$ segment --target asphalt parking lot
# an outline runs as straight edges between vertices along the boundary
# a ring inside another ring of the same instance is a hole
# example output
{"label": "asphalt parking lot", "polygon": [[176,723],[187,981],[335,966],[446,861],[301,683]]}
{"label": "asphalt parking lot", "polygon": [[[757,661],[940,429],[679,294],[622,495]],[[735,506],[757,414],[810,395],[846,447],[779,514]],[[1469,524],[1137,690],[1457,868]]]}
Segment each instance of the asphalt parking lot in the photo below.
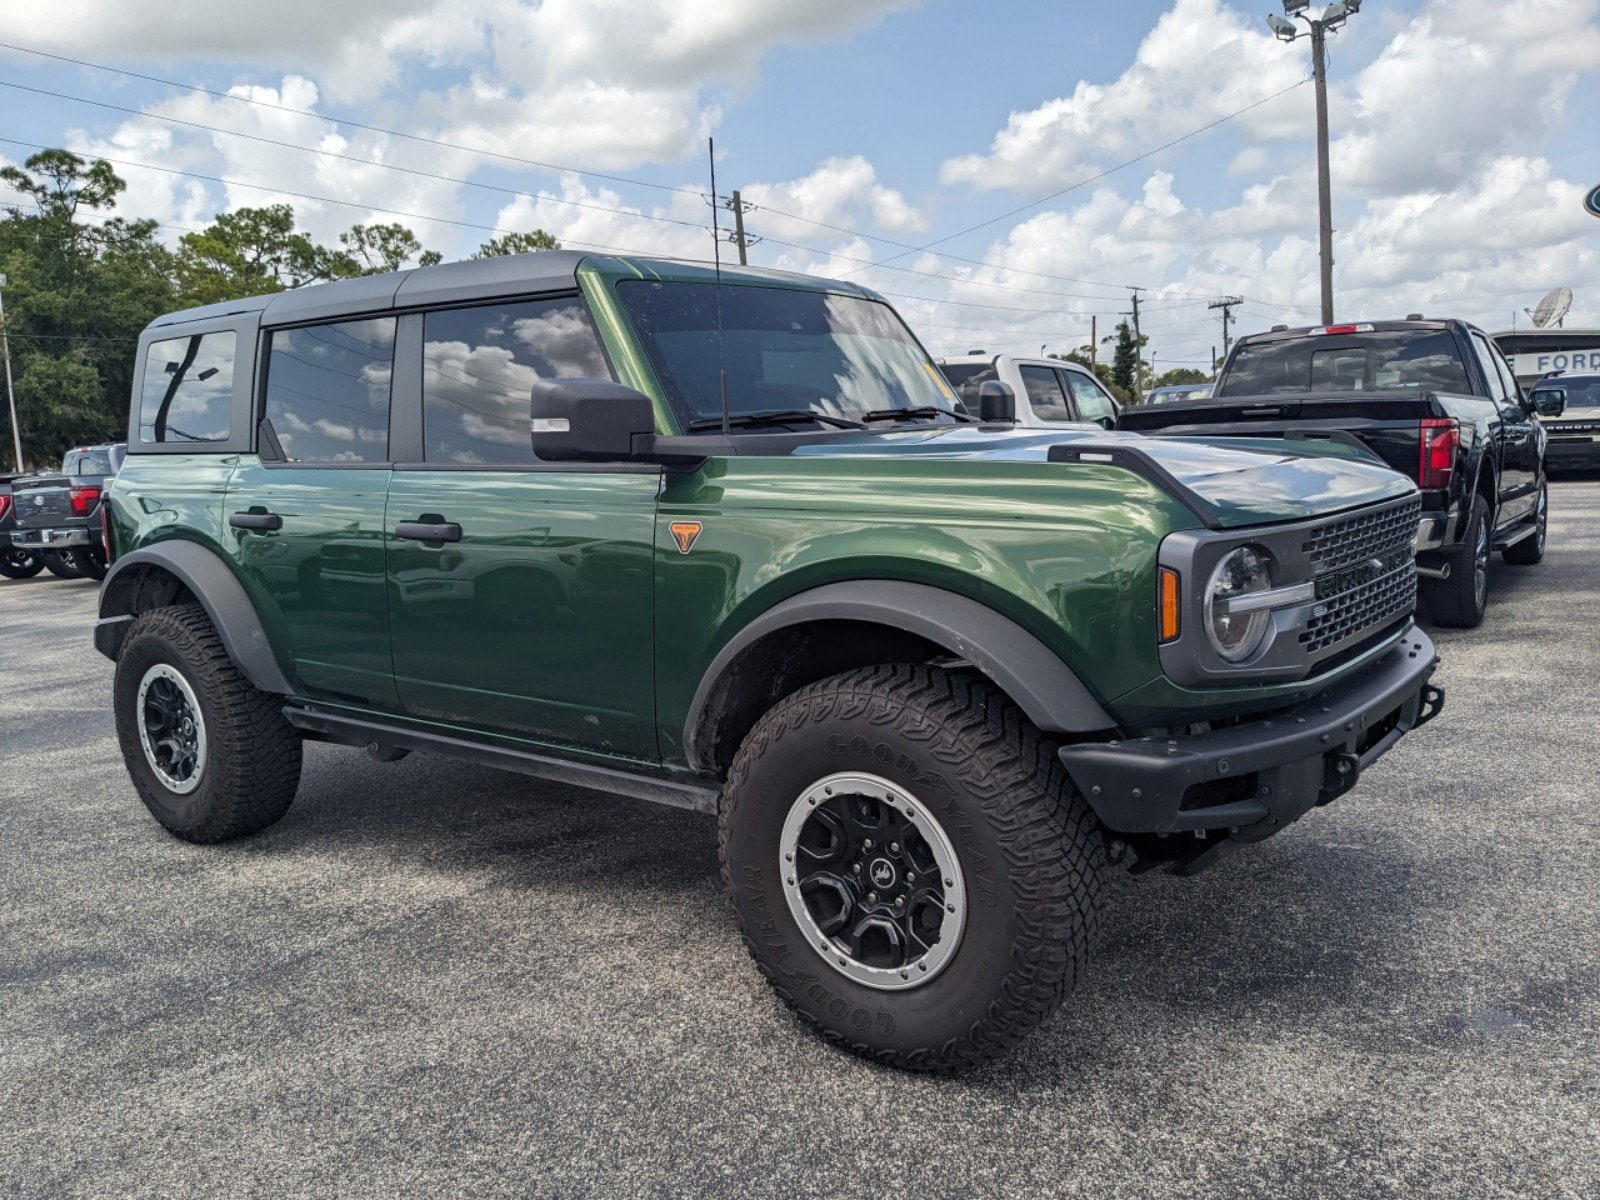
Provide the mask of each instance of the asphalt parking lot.
{"label": "asphalt parking lot", "polygon": [[1015,1055],[979,1073],[949,1080],[902,1075],[832,1051],[788,1018],[747,961],[720,893],[712,820],[424,757],[381,766],[355,751],[312,745],[296,807],[258,838],[207,850],[172,840],[146,814],[126,780],[108,713],[111,666],[88,647],[96,585],[50,579],[0,583],[0,1193],[17,1196],[470,1195],[1542,1197],[1600,1196],[1600,480],[1556,484],[1549,555],[1539,568],[1496,567],[1489,620],[1476,632],[1439,632],[1448,710],[1369,773],[1356,793],[1198,879],[1113,877],[1103,949],[1085,988]]}

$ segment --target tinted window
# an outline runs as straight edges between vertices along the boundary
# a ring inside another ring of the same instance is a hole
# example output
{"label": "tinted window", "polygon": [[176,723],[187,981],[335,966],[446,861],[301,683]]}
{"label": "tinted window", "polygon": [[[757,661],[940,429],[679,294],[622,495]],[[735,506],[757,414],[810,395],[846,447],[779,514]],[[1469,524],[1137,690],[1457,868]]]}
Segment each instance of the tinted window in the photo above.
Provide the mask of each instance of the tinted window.
{"label": "tinted window", "polygon": [[1560,379],[1551,384],[1538,386],[1533,393],[1535,397],[1552,392],[1565,391],[1567,408],[1600,408],[1600,376],[1584,379]]}
{"label": "tinted window", "polygon": [[925,407],[951,411],[957,406],[953,390],[892,310],[882,303],[859,297],[795,289],[691,283],[627,281],[616,288],[671,403],[692,428],[714,428],[722,407],[724,377],[730,414],[808,411],[852,419],[879,409]]}
{"label": "tinted window", "polygon": [[1454,337],[1446,331],[1391,330],[1333,337],[1311,336],[1239,344],[1215,393],[1219,397],[1283,394],[1320,390],[1385,391],[1439,391],[1470,395],[1471,389]]}
{"label": "tinted window", "polygon": [[1472,342],[1485,377],[1489,395],[1496,399],[1503,400],[1508,398],[1504,380],[1499,374],[1494,355],[1485,339],[1478,335],[1472,335]]}
{"label": "tinted window", "polygon": [[391,317],[275,331],[270,340],[265,414],[288,462],[381,462],[387,460],[389,414],[395,323]]}
{"label": "tinted window", "polygon": [[1064,390],[1057,374],[1053,369],[1034,366],[1019,366],[1019,372],[1027,394],[1027,399],[1035,414],[1040,420],[1063,422],[1071,421],[1072,417]]}
{"label": "tinted window", "polygon": [[983,383],[998,379],[996,370],[992,363],[974,364],[943,364],[940,369],[956,391],[959,408],[973,416],[980,416],[980,390]]}
{"label": "tinted window", "polygon": [[93,447],[69,451],[64,455],[61,473],[67,476],[107,476],[115,474],[120,468],[122,457],[122,446]]}
{"label": "tinted window", "polygon": [[174,442],[191,443],[224,442],[231,437],[231,410],[236,334],[228,330],[151,343],[146,357],[140,404],[139,441],[149,444]]}
{"label": "tinted window", "polygon": [[429,313],[425,319],[424,378],[424,416],[427,460],[447,462],[533,462],[530,432],[530,389],[538,378],[611,378],[596,330],[581,298],[563,298]]}
{"label": "tinted window", "polygon": [[1110,396],[1086,373],[1062,369],[1062,373],[1069,383],[1077,407],[1080,421],[1097,421],[1114,417],[1115,409]]}

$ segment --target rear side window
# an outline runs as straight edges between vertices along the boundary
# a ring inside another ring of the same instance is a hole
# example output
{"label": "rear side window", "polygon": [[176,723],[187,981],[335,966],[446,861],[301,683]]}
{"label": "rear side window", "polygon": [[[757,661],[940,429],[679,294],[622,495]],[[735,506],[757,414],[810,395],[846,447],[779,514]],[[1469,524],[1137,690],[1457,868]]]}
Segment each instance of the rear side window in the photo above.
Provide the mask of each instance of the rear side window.
{"label": "rear side window", "polygon": [[599,338],[582,299],[575,297],[429,312],[425,317],[423,394],[426,459],[431,462],[478,463],[534,463],[530,431],[531,387],[536,380],[558,378],[612,378]]}
{"label": "rear side window", "polygon": [[297,463],[347,463],[388,461],[389,417],[396,322],[392,316],[273,331],[269,344],[264,415],[286,461]]}
{"label": "rear side window", "polygon": [[1041,420],[1063,422],[1072,420],[1065,393],[1057,373],[1049,368],[1030,366],[1020,366],[1019,372],[1026,391],[1028,401],[1037,417]]}
{"label": "rear side window", "polygon": [[138,440],[145,444],[182,443],[221,443],[230,440],[236,334],[229,330],[153,342],[147,350],[140,403]]}

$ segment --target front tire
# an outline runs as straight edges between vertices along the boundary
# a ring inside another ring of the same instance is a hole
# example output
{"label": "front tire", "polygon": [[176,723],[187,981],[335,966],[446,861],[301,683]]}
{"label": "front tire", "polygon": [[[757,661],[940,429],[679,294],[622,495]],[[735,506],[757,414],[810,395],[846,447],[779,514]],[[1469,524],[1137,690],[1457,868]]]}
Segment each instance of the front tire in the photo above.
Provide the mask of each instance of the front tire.
{"label": "front tire", "polygon": [[1488,503],[1481,494],[1474,494],[1462,547],[1452,558],[1450,578],[1430,581],[1427,596],[1431,616],[1441,627],[1474,628],[1481,624],[1486,612],[1487,604],[1491,517]]}
{"label": "front tire", "polygon": [[32,578],[45,569],[45,563],[41,557],[25,550],[11,549],[0,554],[0,577],[18,580]]}
{"label": "front tire", "polygon": [[1002,1054],[1052,1013],[1086,967],[1099,927],[1102,850],[1095,818],[1070,784],[1051,742],[1039,734],[1005,696],[983,680],[921,665],[864,668],[821,681],[783,700],[759,721],[734,759],[721,809],[720,842],[724,878],[748,948],[758,967],[790,1009],[837,1045],[897,1067],[945,1072],[974,1066]]}
{"label": "front tire", "polygon": [[175,836],[195,843],[214,843],[254,833],[273,824],[287,812],[297,790],[301,767],[301,738],[281,715],[281,699],[258,690],[240,675],[200,605],[158,608],[136,618],[118,657],[114,686],[114,707],[120,748],[137,792],[158,822]]}
{"label": "front tire", "polygon": [[1548,517],[1548,483],[1541,483],[1536,502],[1534,517],[1535,532],[1510,546],[1502,552],[1502,558],[1506,563],[1514,565],[1535,565],[1542,561],[1545,551]]}

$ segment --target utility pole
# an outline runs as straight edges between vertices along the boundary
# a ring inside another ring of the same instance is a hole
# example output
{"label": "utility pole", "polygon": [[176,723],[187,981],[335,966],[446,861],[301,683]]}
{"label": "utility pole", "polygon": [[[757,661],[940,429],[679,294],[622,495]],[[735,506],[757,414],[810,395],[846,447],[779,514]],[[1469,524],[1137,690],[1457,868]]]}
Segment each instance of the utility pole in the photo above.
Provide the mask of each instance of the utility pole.
{"label": "utility pole", "polygon": [[1272,13],[1266,19],[1274,34],[1285,43],[1292,42],[1308,33],[1311,39],[1316,110],[1318,180],[1321,313],[1322,325],[1334,323],[1332,226],[1328,115],[1326,84],[1326,35],[1341,26],[1360,9],[1361,0],[1341,0],[1328,6],[1319,18],[1314,19],[1306,15],[1311,0],[1281,0],[1286,17],[1303,20],[1309,28],[1303,32],[1290,20]]}
{"label": "utility pole", "polygon": [[1097,349],[1098,345],[1097,324],[1097,314],[1091,314],[1091,336],[1090,347],[1091,371],[1097,375]]}
{"label": "utility pole", "polygon": [[1243,303],[1243,298],[1239,296],[1229,296],[1208,304],[1208,309],[1215,310],[1220,308],[1222,315],[1222,348],[1223,358],[1227,356],[1231,343],[1230,332],[1229,332],[1232,308]]}
{"label": "utility pole", "polygon": [[1143,345],[1140,327],[1139,294],[1144,288],[1129,288],[1132,295],[1132,319],[1133,325],[1135,358],[1134,389],[1137,396],[1143,391]]}
{"label": "utility pole", "polygon": [[13,439],[16,468],[19,473],[24,470],[20,431],[13,387],[11,364],[9,353],[9,340],[3,305],[3,290],[9,280],[5,274],[0,274],[0,356],[4,363],[4,373]]}
{"label": "utility pole", "polygon": [[729,239],[737,246],[740,265],[747,265],[747,248],[759,242],[761,238],[751,238],[746,235],[744,224],[744,215],[747,210],[744,204],[739,190],[733,190],[729,206],[734,216],[734,231]]}

